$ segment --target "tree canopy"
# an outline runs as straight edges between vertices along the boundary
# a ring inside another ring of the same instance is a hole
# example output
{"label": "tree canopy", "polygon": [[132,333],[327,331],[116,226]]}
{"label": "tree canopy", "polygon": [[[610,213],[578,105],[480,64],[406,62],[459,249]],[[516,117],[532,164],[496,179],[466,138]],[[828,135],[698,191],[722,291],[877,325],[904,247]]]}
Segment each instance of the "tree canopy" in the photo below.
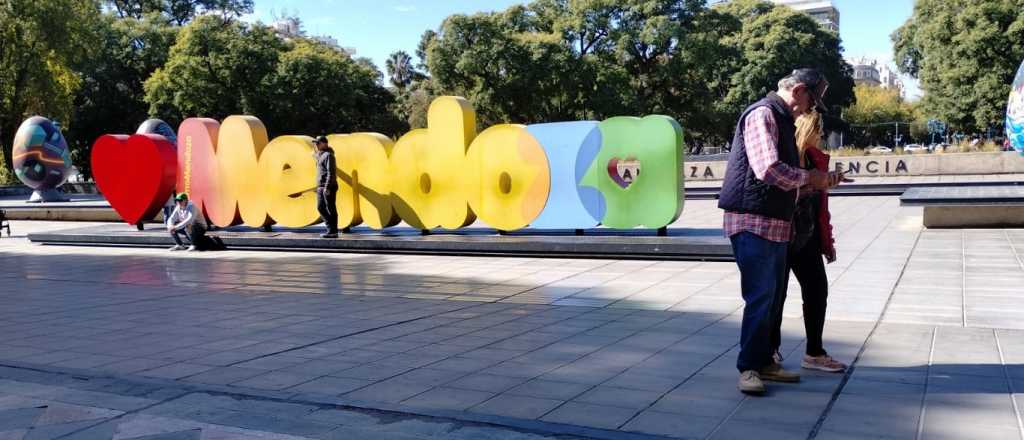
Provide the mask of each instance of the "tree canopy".
{"label": "tree canopy", "polygon": [[252,12],[254,4],[252,0],[105,0],[105,2],[119,17],[141,19],[148,15],[156,14],[165,19],[177,25],[183,25],[201,14],[207,13],[216,14],[226,19],[233,18]]}
{"label": "tree canopy", "polygon": [[148,113],[149,106],[144,100],[143,81],[166,62],[170,48],[175,42],[179,28],[167,24],[162,17],[150,13],[141,19],[129,18],[122,19],[108,14],[99,18],[95,28],[99,36],[95,55],[79,63],[78,68],[82,81],[74,100],[74,111],[65,135],[74,154],[73,158],[83,172],[89,174],[87,155],[93,141],[104,133],[132,133]]}
{"label": "tree canopy", "polygon": [[377,82],[381,74],[373,66],[353,59],[342,50],[305,38],[282,39],[268,26],[247,24],[235,21],[225,24],[215,17],[201,16],[183,28],[164,66],[156,70],[144,84],[150,114],[167,118],[174,123],[191,116],[211,117],[219,120],[233,114],[248,114],[260,116],[272,132],[318,134],[329,132],[365,131],[374,130],[396,135],[401,126],[387,111],[393,97]]}
{"label": "tree canopy", "polygon": [[440,94],[460,94],[474,103],[483,123],[512,122],[526,123],[578,119],[598,119],[625,114],[666,114],[681,120],[690,137],[719,144],[730,138],[735,117],[749,104],[775,88],[777,81],[797,67],[816,67],[823,71],[832,83],[827,101],[840,107],[853,101],[851,68],[843,61],[838,35],[822,29],[812,18],[788,8],[757,0],[736,0],[722,7],[707,8],[703,0],[538,0],[497,12],[449,16],[436,32],[425,33],[418,52],[429,75],[427,90]]}
{"label": "tree canopy", "polygon": [[924,111],[949,123],[951,129],[972,132],[982,132],[992,127],[1001,125],[1005,116],[1006,101],[1015,72],[1024,55],[1024,0],[917,0],[911,18],[892,35],[897,63],[901,71],[919,79],[924,95],[922,101]]}
{"label": "tree canopy", "polygon": [[[75,95],[83,80],[75,69],[76,65],[94,55],[98,36],[93,25],[100,18],[99,2],[86,0],[6,0],[0,3],[0,151],[9,152],[15,132],[23,119],[31,114],[45,114],[65,124],[73,113]],[[12,169],[11,158],[4,154],[4,166],[6,170]]]}
{"label": "tree canopy", "polygon": [[158,117],[175,126],[185,117],[202,116],[220,119],[236,113],[261,116],[272,134],[377,131],[393,136],[426,124],[426,112],[433,97],[448,94],[467,96],[477,109],[481,127],[500,122],[531,123],[571,120],[597,120],[620,115],[666,114],[683,122],[689,145],[722,144],[730,138],[736,117],[744,107],[775,88],[777,80],[796,67],[821,68],[832,84],[827,100],[838,108],[854,102],[849,67],[842,59],[838,35],[820,28],[811,17],[761,0],[738,0],[710,9],[704,0],[534,0],[499,12],[449,15],[436,29],[426,29],[413,54],[398,50],[385,62],[386,76],[370,61],[304,33],[299,20],[288,33],[238,19],[253,11],[253,0],[3,0],[0,9],[0,145],[8,147],[18,123],[31,114],[42,114],[62,122],[77,165],[86,169],[90,144],[102,133],[129,132],[148,117]]}
{"label": "tree canopy", "polygon": [[923,138],[920,134],[926,131],[925,123],[922,119],[915,105],[902,99],[897,91],[871,86],[859,86],[854,89],[857,101],[844,112],[844,119],[851,124],[851,136],[844,141],[848,144],[865,146],[872,145],[886,145],[895,144],[895,134],[900,133],[902,143],[908,143],[908,134],[912,134],[916,138]]}

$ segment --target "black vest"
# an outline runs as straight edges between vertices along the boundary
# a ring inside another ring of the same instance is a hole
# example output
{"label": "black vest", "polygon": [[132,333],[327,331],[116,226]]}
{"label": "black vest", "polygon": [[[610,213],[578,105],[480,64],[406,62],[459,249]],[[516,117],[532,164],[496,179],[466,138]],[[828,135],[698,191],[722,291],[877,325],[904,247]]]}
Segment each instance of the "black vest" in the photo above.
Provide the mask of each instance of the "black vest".
{"label": "black vest", "polygon": [[744,140],[745,121],[749,113],[758,108],[766,106],[771,110],[778,130],[778,156],[780,161],[793,167],[799,167],[798,152],[795,141],[795,121],[784,101],[773,92],[744,110],[737,124],[721,192],[719,196],[719,208],[728,211],[755,214],[791,222],[795,210],[797,190],[786,191],[757,179],[748,161]]}

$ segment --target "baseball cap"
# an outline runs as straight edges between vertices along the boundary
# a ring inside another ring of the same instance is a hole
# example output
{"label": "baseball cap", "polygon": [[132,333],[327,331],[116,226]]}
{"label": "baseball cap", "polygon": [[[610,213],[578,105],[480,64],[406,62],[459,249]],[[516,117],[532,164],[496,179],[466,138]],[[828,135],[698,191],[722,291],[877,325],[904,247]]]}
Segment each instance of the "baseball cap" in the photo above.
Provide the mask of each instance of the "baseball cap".
{"label": "baseball cap", "polygon": [[188,199],[188,195],[185,193],[179,193],[175,198],[176,201],[187,201]]}
{"label": "baseball cap", "polygon": [[316,143],[321,143],[319,142],[327,143],[328,141],[327,137],[322,135],[316,138]]}
{"label": "baseball cap", "polygon": [[793,71],[787,78],[794,78],[796,82],[804,84],[812,93],[817,108],[819,112],[827,112],[828,109],[823,100],[823,98],[829,86],[829,83],[823,74],[816,69],[810,68],[801,68]]}

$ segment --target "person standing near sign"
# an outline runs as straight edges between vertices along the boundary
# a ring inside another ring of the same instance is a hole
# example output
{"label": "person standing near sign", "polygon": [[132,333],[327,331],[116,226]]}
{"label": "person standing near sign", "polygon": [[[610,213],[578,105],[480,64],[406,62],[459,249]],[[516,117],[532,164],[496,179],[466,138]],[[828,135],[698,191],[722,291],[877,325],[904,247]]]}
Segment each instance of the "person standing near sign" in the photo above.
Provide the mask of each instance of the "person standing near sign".
{"label": "person standing near sign", "polygon": [[[783,282],[780,303],[786,300],[790,270],[795,275],[800,285],[803,304],[803,318],[807,340],[804,357],[801,362],[802,368],[834,373],[845,371],[846,365],[830,356],[824,349],[822,339],[825,320],[829,284],[822,257],[831,263],[837,260],[828,205],[828,192],[801,189],[792,223],[792,234],[787,253],[787,268]],[[824,130],[820,113],[813,111],[797,118],[796,135],[801,169],[827,171],[830,157],[819,149]],[[783,307],[776,307],[775,324],[772,334],[773,357],[776,362],[782,362],[781,348],[781,328]],[[841,173],[836,177],[843,183],[853,182]]]}
{"label": "person standing near sign", "polygon": [[336,161],[333,149],[329,145],[326,136],[320,136],[315,139],[317,170],[317,208],[327,228],[327,232],[319,236],[323,238],[337,238],[338,227],[337,229],[338,216],[336,204],[336,198],[338,187],[336,176]]}
{"label": "person standing near sign", "polygon": [[795,118],[817,107],[824,109],[823,97],[828,87],[828,81],[815,69],[798,69],[779,81],[778,89],[752,105],[743,112],[737,124],[718,206],[725,211],[723,229],[731,241],[735,258],[740,271],[742,296],[745,302],[737,367],[740,372],[738,387],[744,393],[761,394],[765,392],[764,380],[784,382],[799,382],[799,375],[788,371],[773,359],[772,330],[775,326],[776,309],[782,306],[781,295],[786,284],[787,260],[787,244],[791,236],[791,222],[795,211],[799,188],[806,186],[819,190],[826,189],[839,178],[827,172],[801,169],[795,134]]}

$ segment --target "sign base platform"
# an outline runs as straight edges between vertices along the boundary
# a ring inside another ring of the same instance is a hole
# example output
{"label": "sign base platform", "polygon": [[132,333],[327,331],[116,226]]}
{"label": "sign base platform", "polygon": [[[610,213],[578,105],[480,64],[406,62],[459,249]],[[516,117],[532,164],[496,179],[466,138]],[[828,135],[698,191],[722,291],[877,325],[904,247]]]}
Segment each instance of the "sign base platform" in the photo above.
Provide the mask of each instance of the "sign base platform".
{"label": "sign base platform", "polygon": [[[212,231],[207,234],[219,237],[230,250],[310,251],[364,253],[432,254],[513,257],[583,258],[703,261],[733,261],[731,245],[719,229],[669,228],[663,237],[653,230],[619,230],[599,228],[584,230],[581,236],[575,230],[537,231],[528,229],[503,233],[487,228],[466,228],[455,231],[433,231],[428,234],[413,228],[397,227],[382,231],[359,227],[334,239],[318,238],[323,228],[315,227],[299,229],[274,228],[269,232],[247,227],[232,227]],[[68,245],[170,247],[174,243],[161,224],[156,223],[143,230],[122,223],[84,227],[52,232],[29,234],[29,240],[36,243]]]}

